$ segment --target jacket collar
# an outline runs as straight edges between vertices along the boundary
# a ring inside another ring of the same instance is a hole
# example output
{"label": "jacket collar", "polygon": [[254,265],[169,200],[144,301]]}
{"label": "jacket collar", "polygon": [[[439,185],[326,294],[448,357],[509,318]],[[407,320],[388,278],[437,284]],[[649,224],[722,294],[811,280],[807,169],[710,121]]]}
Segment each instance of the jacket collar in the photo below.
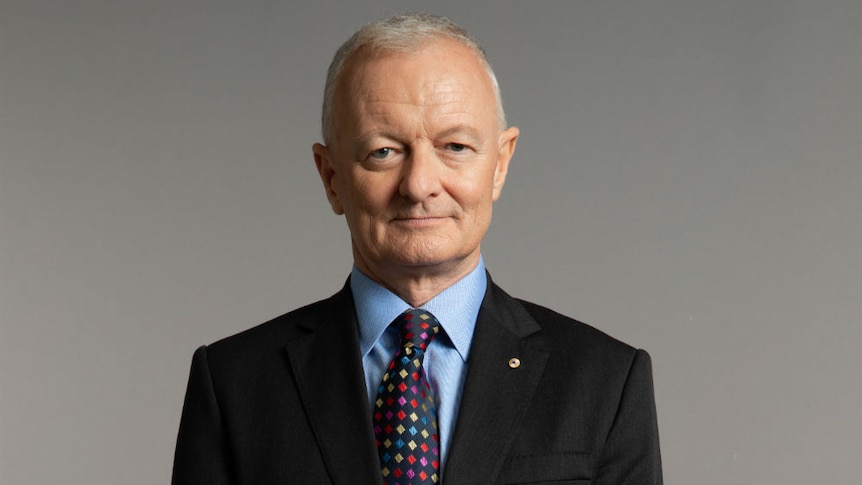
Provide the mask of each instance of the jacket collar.
{"label": "jacket collar", "polygon": [[339,293],[330,298],[321,317],[302,324],[305,333],[287,343],[289,361],[305,411],[333,483],[343,485],[368,483],[380,485],[380,473],[361,361],[357,326],[352,295],[346,284]]}
{"label": "jacket collar", "polygon": [[519,302],[507,294],[489,280],[489,286],[479,314],[472,345],[469,367],[454,436],[443,475],[446,485],[469,485],[477,483],[493,483],[503,464],[543,372],[548,356],[542,339],[539,325]]}

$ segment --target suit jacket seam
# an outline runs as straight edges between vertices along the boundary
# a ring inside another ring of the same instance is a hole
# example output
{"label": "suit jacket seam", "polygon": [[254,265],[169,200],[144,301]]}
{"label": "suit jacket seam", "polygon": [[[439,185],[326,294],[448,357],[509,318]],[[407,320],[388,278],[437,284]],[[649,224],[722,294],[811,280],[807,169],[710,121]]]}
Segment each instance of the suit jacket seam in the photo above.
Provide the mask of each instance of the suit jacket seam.
{"label": "suit jacket seam", "polygon": [[635,363],[636,363],[638,354],[642,350],[636,349],[631,355],[624,382],[617,397],[616,407],[613,419],[604,438],[601,453],[597,454],[597,459],[593,465],[592,476],[598,476],[599,470],[603,461],[604,455],[607,450],[608,441],[612,434],[616,431],[622,410],[623,398],[631,382]]}
{"label": "suit jacket seam", "polygon": [[235,467],[237,454],[232,445],[232,441],[228,432],[228,425],[220,403],[212,370],[209,361],[210,360],[208,351],[209,347],[205,345],[202,347],[203,351],[202,354],[205,360],[205,365],[208,384],[211,390],[216,411],[221,427],[224,441],[223,446],[225,450],[231,455],[231,459],[227,461],[231,478],[231,482],[236,483],[236,480],[238,472]]}

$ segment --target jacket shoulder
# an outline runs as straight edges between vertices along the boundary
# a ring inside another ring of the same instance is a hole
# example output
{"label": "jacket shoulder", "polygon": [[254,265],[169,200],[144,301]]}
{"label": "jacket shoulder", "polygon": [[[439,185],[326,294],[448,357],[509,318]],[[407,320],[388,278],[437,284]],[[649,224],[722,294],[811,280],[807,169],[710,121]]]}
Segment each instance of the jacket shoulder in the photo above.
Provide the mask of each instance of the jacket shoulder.
{"label": "jacket shoulder", "polygon": [[547,336],[546,341],[551,346],[565,346],[576,349],[580,352],[600,354],[604,353],[613,358],[633,358],[637,350],[634,346],[628,344],[598,329],[593,326],[540,305],[520,299],[516,299],[539,325]]}
{"label": "jacket shoulder", "polygon": [[305,335],[334,318],[345,318],[352,314],[353,310],[352,298],[349,292],[343,290],[332,297],[309,304],[293,310],[260,324],[230,336],[221,339],[207,346],[207,351],[211,358],[226,358],[247,357],[272,351],[276,349],[281,350],[287,342]]}

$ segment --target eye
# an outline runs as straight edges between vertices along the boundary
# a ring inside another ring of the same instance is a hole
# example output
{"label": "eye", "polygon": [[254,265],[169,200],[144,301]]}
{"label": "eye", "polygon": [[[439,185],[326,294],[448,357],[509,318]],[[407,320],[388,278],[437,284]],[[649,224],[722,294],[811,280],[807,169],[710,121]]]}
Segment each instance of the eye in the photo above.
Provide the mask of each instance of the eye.
{"label": "eye", "polygon": [[388,147],[384,147],[373,150],[370,154],[370,157],[377,159],[384,159],[391,155],[394,149]]}
{"label": "eye", "polygon": [[449,143],[447,146],[449,150],[456,152],[461,152],[466,150],[467,146],[463,144],[457,143]]}

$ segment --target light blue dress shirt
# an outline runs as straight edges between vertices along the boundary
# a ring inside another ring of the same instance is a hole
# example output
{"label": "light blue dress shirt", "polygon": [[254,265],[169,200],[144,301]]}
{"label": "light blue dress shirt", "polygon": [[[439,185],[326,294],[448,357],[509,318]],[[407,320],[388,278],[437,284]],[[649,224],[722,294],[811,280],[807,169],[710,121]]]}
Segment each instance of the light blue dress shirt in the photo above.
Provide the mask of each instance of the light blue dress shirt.
{"label": "light blue dress shirt", "polygon": [[[437,410],[440,445],[440,468],[442,472],[457,419],[460,400],[467,372],[468,356],[478,313],[488,284],[482,257],[473,271],[421,307],[432,313],[441,324],[443,331],[436,336],[427,349],[423,365],[434,393]],[[367,277],[354,266],[350,280],[359,327],[360,348],[369,400],[372,409],[384,371],[399,347],[400,338],[395,327],[389,327],[398,315],[412,307],[393,293]]]}

